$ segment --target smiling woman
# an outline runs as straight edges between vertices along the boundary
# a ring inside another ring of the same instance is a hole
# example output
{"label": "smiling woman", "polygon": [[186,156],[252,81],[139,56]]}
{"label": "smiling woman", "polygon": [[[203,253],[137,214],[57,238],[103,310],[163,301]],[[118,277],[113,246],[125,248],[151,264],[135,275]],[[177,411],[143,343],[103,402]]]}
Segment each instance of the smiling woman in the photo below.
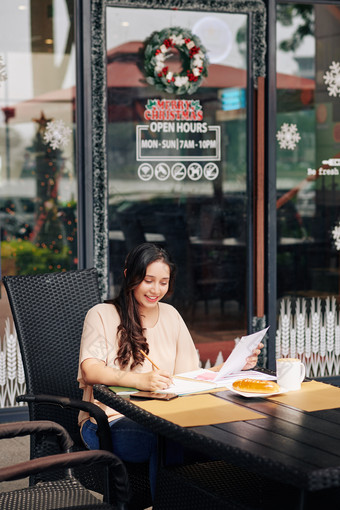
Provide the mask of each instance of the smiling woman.
{"label": "smiling woman", "polygon": [[168,292],[170,276],[170,268],[164,261],[159,260],[150,264],[147,268],[147,272],[144,279],[134,291],[134,296],[138,304],[143,327],[152,327],[157,323],[159,312],[157,304]]}
{"label": "smiling woman", "polygon": [[[129,253],[125,262],[123,284],[117,297],[103,304],[97,305],[88,312],[85,320],[80,352],[78,379],[80,386],[84,391],[84,400],[93,401],[92,385],[96,383],[133,387],[148,391],[156,391],[170,386],[172,374],[198,369],[199,363],[197,353],[190,334],[183,320],[175,308],[168,304],[159,302],[173,289],[175,267],[166,251],[149,243],[143,243]],[[108,415],[113,438],[114,450],[123,460],[133,462],[150,462],[150,481],[152,493],[155,487],[157,460],[157,437],[115,411],[104,406],[104,410]],[[84,442],[91,448],[97,447],[96,425],[90,421],[88,415],[81,413],[79,417]],[[178,461],[182,460],[180,447],[178,447]],[[177,451],[173,444],[170,451]],[[149,361],[148,354],[155,363]]]}
{"label": "smiling woman", "polygon": [[[123,273],[123,282],[117,297],[95,306],[89,311],[85,319],[80,351],[78,378],[80,387],[84,392],[84,400],[93,402],[102,407],[108,416],[112,435],[114,452],[122,459],[129,462],[150,462],[150,482],[152,493],[155,488],[157,461],[157,437],[112,409],[94,400],[92,386],[97,383],[112,386],[120,386],[136,388],[143,391],[157,391],[166,389],[172,384],[172,375],[199,369],[199,362],[197,352],[190,333],[178,311],[171,305],[160,301],[173,291],[175,267],[166,251],[150,243],[143,243],[130,251],[126,258]],[[90,421],[88,414],[81,412],[79,418],[83,440],[89,448],[98,448],[98,439],[96,433],[96,424]],[[182,449],[177,445],[172,444],[170,449],[177,463],[182,461]],[[251,368],[257,363],[258,348],[248,359],[244,369]]]}

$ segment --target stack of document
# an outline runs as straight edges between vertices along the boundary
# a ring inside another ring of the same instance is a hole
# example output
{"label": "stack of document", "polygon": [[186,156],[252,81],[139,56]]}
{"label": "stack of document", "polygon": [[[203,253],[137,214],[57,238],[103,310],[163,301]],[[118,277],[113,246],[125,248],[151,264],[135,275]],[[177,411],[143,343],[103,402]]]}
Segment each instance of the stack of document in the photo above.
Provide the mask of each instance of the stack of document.
{"label": "stack of document", "polygon": [[264,337],[268,329],[268,327],[261,331],[242,337],[218,372],[202,369],[197,370],[176,375],[173,379],[173,384],[165,390],[161,390],[162,393],[174,393],[182,395],[204,391],[208,391],[217,388],[223,388],[235,380],[245,378],[250,378],[268,380],[276,379],[277,377],[251,370],[243,371],[242,370],[246,363],[246,359],[250,356]]}

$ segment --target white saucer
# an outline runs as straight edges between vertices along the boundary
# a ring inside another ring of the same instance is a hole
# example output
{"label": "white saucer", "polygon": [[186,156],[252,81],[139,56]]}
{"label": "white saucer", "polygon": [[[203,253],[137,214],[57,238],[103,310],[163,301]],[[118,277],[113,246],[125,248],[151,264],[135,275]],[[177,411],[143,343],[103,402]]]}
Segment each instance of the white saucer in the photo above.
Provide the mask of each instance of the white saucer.
{"label": "white saucer", "polygon": [[248,398],[259,398],[268,397],[281,394],[286,392],[289,391],[282,387],[280,387],[280,390],[272,393],[261,393],[247,392],[236,390],[236,389],[232,387],[232,383],[226,385],[227,389],[235,393]]}

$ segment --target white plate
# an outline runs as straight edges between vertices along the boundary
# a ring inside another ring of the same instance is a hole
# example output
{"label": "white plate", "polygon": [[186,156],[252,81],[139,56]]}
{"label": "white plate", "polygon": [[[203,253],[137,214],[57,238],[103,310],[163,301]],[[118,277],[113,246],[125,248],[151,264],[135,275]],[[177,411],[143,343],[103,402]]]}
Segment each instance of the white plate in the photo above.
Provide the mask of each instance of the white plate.
{"label": "white plate", "polygon": [[232,387],[232,383],[226,385],[227,389],[235,393],[248,398],[259,398],[268,397],[285,393],[289,391],[284,388],[282,387],[281,386],[279,391],[271,393],[263,393],[247,392],[239,391]]}

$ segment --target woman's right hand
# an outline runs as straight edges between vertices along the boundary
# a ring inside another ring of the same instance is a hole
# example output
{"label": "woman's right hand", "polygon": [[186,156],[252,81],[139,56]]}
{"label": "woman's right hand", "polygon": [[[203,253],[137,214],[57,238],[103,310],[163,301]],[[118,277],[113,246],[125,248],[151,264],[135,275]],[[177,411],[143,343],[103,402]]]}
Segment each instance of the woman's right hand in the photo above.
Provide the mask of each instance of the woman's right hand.
{"label": "woman's right hand", "polygon": [[165,371],[161,370],[152,370],[154,371],[143,373],[138,373],[138,389],[145,391],[156,391],[166,389],[172,384],[172,379],[169,373]]}

